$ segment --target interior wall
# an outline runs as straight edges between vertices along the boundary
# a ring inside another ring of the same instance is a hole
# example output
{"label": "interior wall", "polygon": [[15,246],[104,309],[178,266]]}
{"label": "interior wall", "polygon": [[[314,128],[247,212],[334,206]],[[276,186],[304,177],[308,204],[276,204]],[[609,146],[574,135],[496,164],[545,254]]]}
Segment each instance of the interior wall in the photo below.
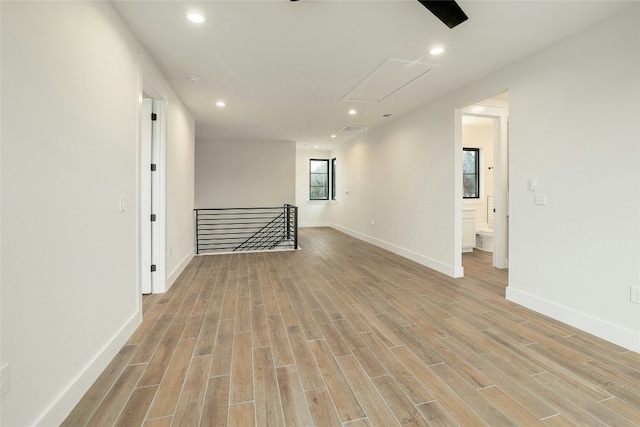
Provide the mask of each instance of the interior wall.
{"label": "interior wall", "polygon": [[444,109],[435,103],[398,119],[381,128],[372,130],[349,143],[341,145],[332,151],[332,157],[337,157],[340,162],[338,182],[340,186],[339,194],[346,193],[332,209],[330,218],[333,226],[345,232],[400,254],[446,274],[457,277],[462,274],[459,240],[452,239],[455,233],[455,221],[460,222],[461,192],[455,189],[461,182],[451,167],[462,158],[461,149],[457,150],[453,143],[455,119],[453,109]]}
{"label": "interior wall", "polygon": [[309,163],[311,159],[332,159],[328,150],[296,150],[296,205],[299,209],[299,227],[308,227],[329,226],[329,205],[336,203],[333,201],[310,201],[309,198]]}
{"label": "interior wall", "polygon": [[166,158],[166,251],[165,258],[166,262],[167,288],[174,282],[193,256],[195,252],[195,226],[193,213],[195,193],[195,120],[179,101],[173,100],[167,104],[167,135]]}
{"label": "interior wall", "polygon": [[[640,284],[640,175],[640,123],[639,6],[636,2],[621,14],[456,91],[438,101],[339,148],[331,154],[340,156],[343,184],[350,188],[352,195],[334,206],[331,218],[337,228],[426,264],[443,265],[442,271],[456,271],[457,260],[461,199],[461,147],[456,152],[454,111],[509,90],[510,134],[510,235],[509,248],[510,274],[507,298],[630,349],[640,351],[640,305],[629,302],[629,287]],[[534,195],[529,189],[529,180],[536,179],[538,192],[548,194],[548,206],[534,205]],[[376,219],[375,228],[368,225],[369,219]],[[409,229],[415,230],[413,240],[408,236]],[[600,52],[594,61],[593,52]]]}
{"label": "interior wall", "polygon": [[[2,424],[15,426],[59,424],[130,336],[141,319],[141,299],[137,273],[137,148],[136,131],[138,92],[137,56],[142,50],[109,2],[1,2],[1,170],[1,241],[2,263],[0,274],[2,290],[0,364],[10,364],[10,390],[2,399]],[[167,143],[168,180],[177,180],[167,192],[167,205],[184,202],[183,210],[194,204],[188,175],[194,171],[189,159],[189,144],[193,145],[192,132],[193,120],[175,95],[170,93],[169,132]],[[191,242],[189,236],[177,237],[186,220],[176,211],[168,209],[167,234],[182,253]],[[120,213],[120,197],[125,199],[125,211]],[[177,153],[184,154],[184,159],[175,160]],[[178,178],[177,167],[185,167]]]}
{"label": "interior wall", "polygon": [[221,141],[196,139],[195,206],[199,208],[213,208],[278,206],[295,203],[295,167],[296,160],[295,143],[290,141]]}
{"label": "interior wall", "polygon": [[[506,294],[508,298],[569,323],[636,351],[640,351],[640,305],[630,302],[630,286],[640,286],[640,146],[640,25],[639,6],[637,2],[624,13],[541,53],[513,68],[513,89],[510,93],[510,189],[510,284]],[[534,178],[537,184],[536,192],[547,195],[547,206],[534,205],[534,192],[529,191],[529,183]],[[593,59],[593,52],[599,52],[597,60]]]}

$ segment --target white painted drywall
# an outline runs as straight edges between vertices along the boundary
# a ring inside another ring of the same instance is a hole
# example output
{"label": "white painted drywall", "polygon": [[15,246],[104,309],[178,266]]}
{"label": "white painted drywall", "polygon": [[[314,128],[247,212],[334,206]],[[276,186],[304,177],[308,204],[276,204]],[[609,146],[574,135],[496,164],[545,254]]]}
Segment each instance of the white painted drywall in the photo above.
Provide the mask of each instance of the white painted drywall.
{"label": "white painted drywall", "polygon": [[[640,144],[640,68],[639,5],[635,2],[625,12],[459,90],[331,152],[340,159],[341,182],[352,194],[332,207],[331,218],[334,227],[450,274],[462,271],[458,256],[461,198],[461,144],[456,138],[455,110],[508,90],[510,95],[510,268],[508,298],[635,351],[640,351],[640,305],[629,302],[629,287],[640,285]],[[548,206],[535,206],[528,182],[533,178],[538,182],[538,192],[548,194]],[[375,227],[368,225],[373,218]]]}
{"label": "white painted drywall", "polygon": [[309,201],[309,164],[311,159],[327,159],[331,161],[330,152],[326,150],[296,150],[296,199],[295,203],[299,210],[299,227],[308,227],[329,226],[329,205],[336,202],[330,201]]}
{"label": "white painted drywall", "polygon": [[[629,286],[640,286],[640,43],[639,6],[637,2],[628,11],[512,67],[510,98],[511,131],[510,161],[510,284],[507,297],[636,351],[640,351],[640,305],[631,303]],[[535,206],[529,184],[531,178],[537,181],[537,192],[547,194],[548,206]]]}
{"label": "white painted drywall", "polygon": [[195,121],[181,103],[173,101],[167,104],[166,188],[166,258],[167,289],[173,283],[193,256],[195,251],[194,245],[195,233],[194,214],[195,182]]}
{"label": "white painted drywall", "polygon": [[461,161],[461,147],[458,151],[453,143],[455,118],[453,109],[440,108],[437,103],[395,120],[382,128],[363,134],[358,138],[333,150],[331,154],[340,160],[340,194],[349,191],[332,209],[331,221],[336,228],[406,256],[432,268],[453,276],[461,275],[460,256],[460,242],[453,239],[455,224],[460,222],[461,194],[456,201],[456,186],[461,183],[453,169],[454,162]]}
{"label": "white painted drywall", "polygon": [[269,207],[295,203],[295,143],[290,141],[218,141],[196,139],[195,204],[197,208]]}
{"label": "white painted drywall", "polygon": [[[137,54],[143,51],[109,2],[1,2],[2,73],[1,176],[2,188],[1,224],[2,238],[1,364],[11,364],[11,390],[2,400],[2,425],[58,425],[118,351],[140,321],[142,315],[136,269],[137,219],[136,209],[137,173],[136,107],[138,100]],[[179,183],[167,191],[167,206],[180,202],[189,205],[189,173],[189,144],[193,145],[193,121],[176,96],[171,93],[169,122],[182,114],[185,124],[171,124],[167,143],[169,178]],[[166,232],[183,255],[191,243],[189,236],[179,236],[185,219],[171,209]],[[185,161],[174,161],[173,156],[184,149]],[[177,166],[187,168],[179,178],[174,170]],[[120,213],[120,196],[125,199],[125,211]],[[177,201],[179,192],[187,193]]]}

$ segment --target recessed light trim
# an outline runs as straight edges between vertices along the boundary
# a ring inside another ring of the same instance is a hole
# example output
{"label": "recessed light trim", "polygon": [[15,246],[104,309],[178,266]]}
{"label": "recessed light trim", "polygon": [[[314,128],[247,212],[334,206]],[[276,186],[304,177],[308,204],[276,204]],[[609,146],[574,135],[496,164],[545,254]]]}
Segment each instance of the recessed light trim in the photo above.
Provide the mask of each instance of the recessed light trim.
{"label": "recessed light trim", "polygon": [[354,109],[350,109],[348,112],[348,114],[353,115],[357,114],[357,111]]}
{"label": "recessed light trim", "polygon": [[188,79],[194,82],[198,82],[200,80],[200,76],[193,74],[191,74],[186,77],[190,78]]}
{"label": "recessed light trim", "polygon": [[332,133],[331,138],[335,138],[338,136],[334,134],[333,135]]}
{"label": "recessed light trim", "polygon": [[433,55],[439,55],[443,53],[444,52],[444,48],[440,46],[436,47],[435,47],[430,50],[430,54]]}
{"label": "recessed light trim", "polygon": [[205,19],[204,18],[201,14],[195,12],[191,12],[187,14],[187,20],[188,18],[191,22],[198,23],[203,23]]}
{"label": "recessed light trim", "polygon": [[220,100],[221,101],[217,101],[216,104],[217,107],[221,107],[221,108],[226,106],[226,103],[224,101]]}

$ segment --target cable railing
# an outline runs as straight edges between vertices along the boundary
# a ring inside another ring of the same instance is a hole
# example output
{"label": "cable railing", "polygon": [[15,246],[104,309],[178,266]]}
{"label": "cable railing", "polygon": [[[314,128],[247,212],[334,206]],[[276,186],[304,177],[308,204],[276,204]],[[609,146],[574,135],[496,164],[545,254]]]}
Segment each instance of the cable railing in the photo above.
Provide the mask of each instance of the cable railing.
{"label": "cable railing", "polygon": [[286,204],[281,207],[227,208],[217,208],[195,209],[196,239],[196,250],[197,254],[210,253],[222,253],[226,252],[298,249],[298,207]]}

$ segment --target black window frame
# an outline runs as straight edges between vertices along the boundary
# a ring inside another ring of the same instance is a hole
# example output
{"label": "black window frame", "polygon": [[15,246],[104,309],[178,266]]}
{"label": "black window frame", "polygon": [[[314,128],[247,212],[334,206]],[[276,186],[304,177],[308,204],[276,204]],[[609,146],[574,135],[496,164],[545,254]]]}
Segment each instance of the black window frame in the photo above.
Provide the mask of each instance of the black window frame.
{"label": "black window frame", "polygon": [[331,200],[335,201],[336,199],[336,162],[337,164],[336,158],[332,158],[331,161],[331,167],[330,171],[331,179]]}
{"label": "black window frame", "polygon": [[[471,147],[464,147],[463,150],[463,199],[480,199],[481,188],[480,187],[480,149]],[[472,173],[465,173],[464,168],[464,152],[475,152],[475,171]],[[471,196],[465,196],[464,186],[465,178],[472,177],[475,183],[475,187],[477,190],[476,194]]]}
{"label": "black window frame", "polygon": [[[315,159],[313,158],[309,160],[309,200],[314,201],[325,201],[329,200],[330,195],[329,191],[330,189],[330,182],[329,184],[330,176],[330,164],[329,159]],[[326,175],[326,185],[322,186],[315,185],[317,186],[312,185],[313,182],[312,175],[317,175],[321,174],[312,172],[312,162],[322,162],[326,163],[326,173],[321,173],[322,175]],[[312,188],[324,188],[326,197],[320,198],[314,198]]]}

